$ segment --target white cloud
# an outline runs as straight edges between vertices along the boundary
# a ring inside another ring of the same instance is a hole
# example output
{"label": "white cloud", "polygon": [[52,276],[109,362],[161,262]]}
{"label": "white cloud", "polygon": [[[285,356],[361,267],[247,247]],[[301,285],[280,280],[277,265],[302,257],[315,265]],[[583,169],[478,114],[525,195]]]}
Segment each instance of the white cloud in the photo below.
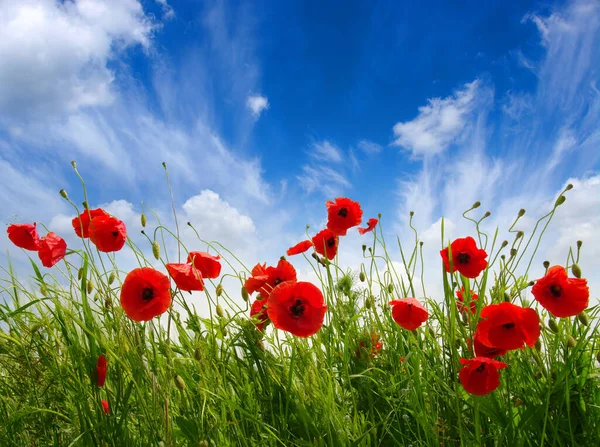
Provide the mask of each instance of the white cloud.
{"label": "white cloud", "polygon": [[366,140],[361,140],[357,145],[359,149],[368,154],[375,154],[381,152],[382,148],[382,146],[374,142]]}
{"label": "white cloud", "polygon": [[145,14],[138,0],[80,0],[76,2],[59,2],[55,0],[24,0],[16,2],[3,2],[0,11],[0,113],[6,119],[14,120],[72,112],[86,106],[104,106],[115,100],[112,88],[114,73],[106,64],[127,46],[139,45],[147,49],[155,26]]}
{"label": "white cloud", "polygon": [[351,185],[344,175],[329,167],[320,165],[315,166],[307,165],[302,166],[302,174],[297,177],[302,188],[309,194],[314,192],[318,192],[327,197],[335,197],[340,195],[344,188],[350,188]]}
{"label": "white cloud", "polygon": [[247,106],[252,113],[255,118],[260,117],[261,113],[269,108],[268,98],[264,96],[258,95],[253,96],[248,96],[247,101]]}
{"label": "white cloud", "polygon": [[428,100],[428,105],[420,107],[418,116],[410,121],[398,123],[392,128],[396,139],[392,144],[410,150],[414,157],[435,155],[443,152],[461,136],[468,124],[472,113],[481,102],[490,96],[490,91],[484,87],[478,79],[460,89],[452,96],[443,99],[435,98]]}
{"label": "white cloud", "polygon": [[342,153],[340,149],[336,146],[328,141],[324,141],[320,142],[314,142],[311,147],[311,151],[309,153],[310,156],[318,160],[326,162],[340,163],[342,160]]}
{"label": "white cloud", "polygon": [[175,14],[173,9],[167,2],[167,0],[155,0],[155,2],[161,5],[161,7],[163,14],[163,18],[168,20],[169,19],[175,18]]}

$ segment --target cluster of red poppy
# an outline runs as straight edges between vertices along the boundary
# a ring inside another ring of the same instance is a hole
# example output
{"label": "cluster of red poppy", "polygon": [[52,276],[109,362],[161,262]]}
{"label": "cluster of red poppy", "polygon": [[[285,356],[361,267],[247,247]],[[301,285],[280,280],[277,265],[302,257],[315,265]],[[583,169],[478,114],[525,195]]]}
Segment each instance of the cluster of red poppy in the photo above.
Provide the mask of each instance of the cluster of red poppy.
{"label": "cluster of red poppy", "polygon": [[8,237],[17,247],[32,251],[36,251],[44,267],[50,268],[60,261],[66,255],[67,244],[63,239],[51,231],[45,236],[40,238],[36,228],[36,222],[32,224],[16,224],[10,225],[7,229]]}
{"label": "cluster of red poppy", "polygon": [[72,219],[72,225],[77,236],[84,238],[89,238],[99,251],[104,252],[115,252],[121,250],[125,244],[127,237],[126,227],[124,222],[106,212],[101,208],[91,210],[87,209],[78,216]]}

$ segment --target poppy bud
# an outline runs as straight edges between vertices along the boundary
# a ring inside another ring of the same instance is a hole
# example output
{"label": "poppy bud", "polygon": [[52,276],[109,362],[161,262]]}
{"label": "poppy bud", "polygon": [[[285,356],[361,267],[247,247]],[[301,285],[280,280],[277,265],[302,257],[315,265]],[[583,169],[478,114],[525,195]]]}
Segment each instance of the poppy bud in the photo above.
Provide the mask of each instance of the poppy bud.
{"label": "poppy bud", "polygon": [[115,278],[115,273],[113,272],[111,272],[108,278],[108,285],[110,285],[114,282]]}
{"label": "poppy bud", "polygon": [[110,310],[110,309],[112,306],[112,299],[109,297],[108,296],[105,300],[105,304],[104,302],[105,308],[106,310]]}
{"label": "poppy bud", "polygon": [[570,190],[574,187],[573,186],[572,184],[568,184],[566,188],[566,190]]}
{"label": "poppy bud", "polygon": [[462,319],[462,321],[465,326],[468,325],[468,312],[463,312],[461,313]]}
{"label": "poppy bud", "polygon": [[184,381],[179,375],[175,375],[174,379],[176,387],[180,390],[183,391],[186,387],[186,385]]}
{"label": "poppy bud", "polygon": [[577,317],[581,324],[588,327],[589,321],[587,314],[584,312],[582,312],[578,314]]}
{"label": "poppy bud", "polygon": [[421,241],[419,243],[420,247],[423,247],[424,243],[425,242]]}
{"label": "poppy bud", "polygon": [[40,287],[40,292],[42,295],[43,296],[48,296],[48,290],[45,284],[42,284]]}
{"label": "poppy bud", "polygon": [[526,213],[526,210],[524,209],[520,209],[518,213],[518,216],[521,217]]}
{"label": "poppy bud", "polygon": [[527,306],[528,308],[530,304],[528,300],[524,299],[522,302],[521,307],[526,308]]}
{"label": "poppy bud", "polygon": [[366,276],[365,276],[364,272],[361,271],[359,275],[359,278],[361,282],[364,282],[366,280]]}
{"label": "poppy bud", "polygon": [[578,240],[576,244],[577,244],[577,248],[580,249],[582,245],[582,241],[580,240]]}
{"label": "poppy bud", "polygon": [[506,240],[504,240],[501,245],[501,249],[502,248],[508,245],[508,241]]}
{"label": "poppy bud", "polygon": [[503,260],[504,261],[506,257],[504,254],[500,256],[501,260]]}
{"label": "poppy bud", "polygon": [[509,294],[506,292],[504,292],[504,300],[505,302],[509,302],[511,301],[510,298]]}
{"label": "poppy bud", "polygon": [[428,326],[427,329],[427,331],[432,338],[435,338],[436,336],[435,332],[431,326]]}
{"label": "poppy bud", "polygon": [[518,398],[515,398],[513,402],[513,406],[516,407],[520,406],[525,405],[525,402],[521,399],[517,397]]}
{"label": "poppy bud", "polygon": [[535,285],[535,281],[533,280],[531,281],[527,284],[531,287]]}
{"label": "poppy bud", "polygon": [[517,252],[517,249],[513,248],[510,251],[510,256],[512,257],[516,256]]}
{"label": "poppy bud", "polygon": [[225,314],[224,315],[224,311],[221,305],[219,303],[216,308],[216,312],[219,317],[224,318]]}
{"label": "poppy bud", "polygon": [[375,297],[372,295],[370,295],[367,299],[365,303],[365,307],[369,309],[373,307],[375,303]]}
{"label": "poppy bud", "polygon": [[391,294],[393,293],[394,289],[394,288],[393,284],[389,284],[387,290],[388,288],[388,292]]}
{"label": "poppy bud", "polygon": [[484,215],[484,218],[486,218],[490,216],[491,214],[491,212],[487,211],[486,212]]}
{"label": "poppy bud", "polygon": [[68,200],[68,195],[65,189],[61,189],[59,192],[60,194],[63,198]]}
{"label": "poppy bud", "polygon": [[165,169],[166,167],[166,162],[162,162],[162,165]]}
{"label": "poppy bud", "polygon": [[538,340],[536,340],[535,345],[536,350],[541,351],[542,345],[541,341],[538,337]]}
{"label": "poppy bud", "polygon": [[228,332],[226,327],[224,326],[226,325],[222,325],[220,329],[221,331],[222,336],[224,337],[226,336]]}
{"label": "poppy bud", "polygon": [[577,343],[575,339],[574,339],[570,334],[567,339],[567,346],[570,348],[575,348]]}
{"label": "poppy bud", "polygon": [[550,264],[550,262],[548,261],[544,261],[543,264],[544,268],[547,269],[549,268]]}
{"label": "poppy bud", "polygon": [[561,205],[565,202],[566,198],[566,197],[561,195],[561,196],[558,197],[555,203],[555,207],[557,207]]}
{"label": "poppy bud", "polygon": [[87,293],[88,295],[92,293],[94,289],[95,286],[93,282],[91,280],[87,282]]}
{"label": "poppy bud", "polygon": [[516,240],[521,239],[519,238],[523,237],[524,233],[523,231],[518,231],[516,235]]}
{"label": "poppy bud", "polygon": [[249,298],[249,295],[245,287],[242,287],[241,289],[241,293],[242,297],[245,302],[248,302]]}
{"label": "poppy bud", "polygon": [[219,297],[221,296],[223,291],[223,287],[222,284],[218,284],[215,291],[217,297]]}
{"label": "poppy bud", "polygon": [[580,267],[576,263],[571,266],[571,271],[574,277],[575,276],[577,278],[581,278],[581,274],[582,274]]}
{"label": "poppy bud", "polygon": [[145,227],[147,222],[147,219],[145,214],[143,212],[140,217],[140,219],[142,227]]}
{"label": "poppy bud", "polygon": [[539,380],[540,378],[541,380],[542,374],[539,370],[534,376],[535,378]]}
{"label": "poppy bud", "polygon": [[478,208],[481,204],[479,201],[477,201],[472,205],[472,209],[474,209]]}
{"label": "poppy bud", "polygon": [[77,167],[76,163],[73,159],[73,161],[71,161],[71,164],[74,169],[78,168]]}
{"label": "poppy bud", "polygon": [[410,211],[409,215],[410,213],[410,217],[413,217],[414,215],[414,211]]}
{"label": "poppy bud", "polygon": [[155,258],[155,259],[159,260],[160,258],[160,246],[158,242],[156,241],[155,240],[152,244],[152,252]]}
{"label": "poppy bud", "polygon": [[363,255],[367,247],[364,243],[362,246]]}
{"label": "poppy bud", "polygon": [[559,332],[559,328],[555,319],[551,318],[548,321],[548,326],[552,332],[557,333]]}
{"label": "poppy bud", "polygon": [[83,276],[84,270],[85,269],[81,268],[78,271],[78,278],[79,282],[81,280]]}
{"label": "poppy bud", "polygon": [[199,447],[210,447],[209,442],[205,440],[201,440],[199,443]]}
{"label": "poppy bud", "polygon": [[83,201],[82,204],[82,205],[86,210],[89,209],[89,205],[87,201]]}
{"label": "poppy bud", "polygon": [[197,347],[194,351],[194,357],[197,361],[201,361],[202,357],[203,357],[201,348]]}

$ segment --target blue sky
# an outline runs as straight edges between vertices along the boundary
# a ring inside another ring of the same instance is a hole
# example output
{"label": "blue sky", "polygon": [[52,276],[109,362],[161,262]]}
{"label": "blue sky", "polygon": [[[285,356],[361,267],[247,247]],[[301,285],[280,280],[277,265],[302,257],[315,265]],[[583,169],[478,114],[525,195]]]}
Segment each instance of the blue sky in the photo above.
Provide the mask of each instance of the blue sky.
{"label": "blue sky", "polygon": [[[600,198],[600,5],[592,0],[540,2],[439,2],[303,2],[155,0],[27,0],[0,3],[0,213],[4,223],[38,220],[66,234],[73,213],[56,192],[64,187],[77,203],[83,198],[69,162],[75,160],[87,181],[92,205],[106,205],[121,215],[135,232],[142,201],[168,219],[170,203],[160,162],[167,161],[180,217],[196,223],[207,238],[215,238],[239,251],[248,262],[275,261],[286,248],[298,241],[309,223],[316,233],[325,220],[324,200],[344,195],[362,202],[366,218],[382,213],[388,230],[405,236],[408,211],[414,209],[416,222],[430,247],[434,273],[438,271],[439,219],[445,215],[457,237],[473,230],[460,220],[460,213],[478,199],[493,213],[488,225],[505,227],[523,205],[541,216],[568,180],[576,186],[562,216],[550,232],[544,255],[563,263],[569,246],[578,238],[591,241],[586,260],[596,268],[599,262]],[[347,263],[355,265],[359,253],[348,252]],[[362,242],[354,235],[352,251]]]}

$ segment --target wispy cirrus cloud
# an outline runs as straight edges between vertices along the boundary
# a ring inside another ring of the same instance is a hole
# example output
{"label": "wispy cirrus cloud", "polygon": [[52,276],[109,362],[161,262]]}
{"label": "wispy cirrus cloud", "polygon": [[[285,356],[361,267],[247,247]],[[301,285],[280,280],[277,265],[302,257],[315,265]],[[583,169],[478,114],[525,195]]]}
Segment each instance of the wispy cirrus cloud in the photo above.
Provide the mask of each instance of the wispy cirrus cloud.
{"label": "wispy cirrus cloud", "polygon": [[268,110],[269,106],[269,102],[267,97],[260,95],[252,95],[247,97],[247,106],[250,111],[255,118],[259,118],[263,111]]}

